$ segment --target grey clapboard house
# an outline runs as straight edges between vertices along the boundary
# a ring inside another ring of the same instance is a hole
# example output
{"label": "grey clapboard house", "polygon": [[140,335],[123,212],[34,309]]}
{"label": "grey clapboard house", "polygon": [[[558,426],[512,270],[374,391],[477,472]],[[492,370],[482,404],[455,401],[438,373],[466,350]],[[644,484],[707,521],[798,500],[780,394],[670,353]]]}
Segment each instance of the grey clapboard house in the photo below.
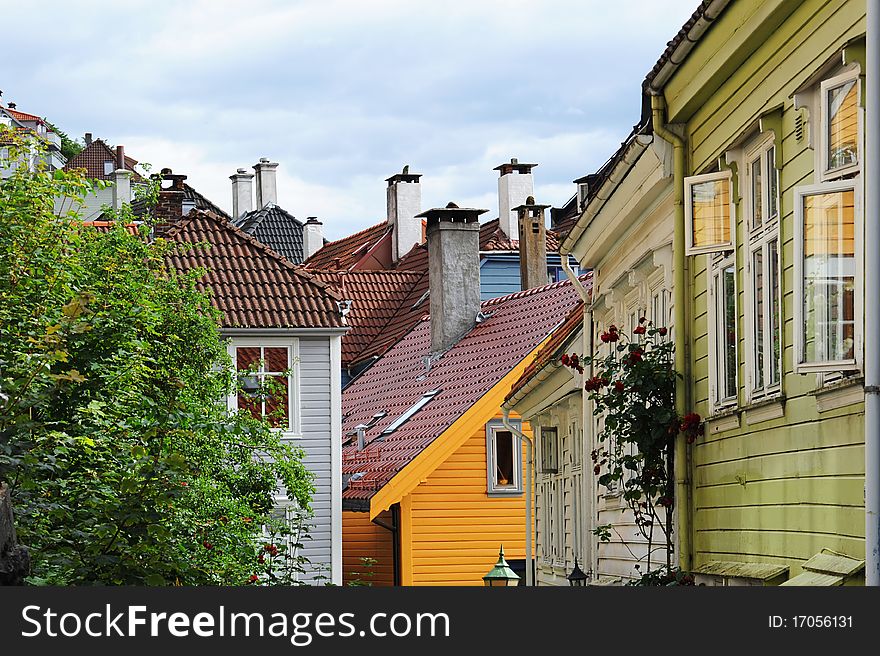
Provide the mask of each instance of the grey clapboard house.
{"label": "grey clapboard house", "polygon": [[[266,400],[248,393],[248,387],[228,399],[230,410],[245,410],[257,416],[266,416],[283,434],[283,439],[305,450],[305,465],[315,475],[309,534],[299,553],[308,559],[303,581],[318,583],[325,581],[342,584],[341,530],[341,336],[347,331],[335,292],[223,218],[210,212],[194,209],[183,216],[173,217],[157,229],[157,234],[183,244],[208,244],[169,255],[169,265],[179,271],[201,268],[206,271],[199,284],[211,293],[213,303],[222,313],[221,333],[229,338],[229,353],[238,370],[248,372],[244,379],[255,384],[272,377],[285,391]],[[162,190],[159,211],[179,207],[176,194],[183,198],[182,188]],[[283,494],[277,498],[277,511],[293,518],[299,512]]]}

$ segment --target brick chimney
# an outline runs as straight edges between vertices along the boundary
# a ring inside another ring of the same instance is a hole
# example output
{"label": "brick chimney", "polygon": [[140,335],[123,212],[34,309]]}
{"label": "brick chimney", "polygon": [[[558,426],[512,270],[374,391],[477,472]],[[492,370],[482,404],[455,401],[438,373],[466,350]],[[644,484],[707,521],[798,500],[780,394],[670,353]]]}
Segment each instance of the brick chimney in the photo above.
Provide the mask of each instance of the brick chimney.
{"label": "brick chimney", "polygon": [[119,211],[123,204],[130,204],[132,199],[131,184],[131,180],[132,172],[125,168],[125,163],[124,146],[120,145],[116,147],[115,170],[113,171],[112,206],[114,210]]}
{"label": "brick chimney", "polygon": [[444,208],[433,208],[416,216],[427,219],[427,237],[429,261],[429,283],[431,346],[431,352],[442,352],[451,347],[475,325],[481,304],[479,258],[479,216],[489,210],[457,207],[454,203],[450,203]]}
{"label": "brick chimney", "polygon": [[408,165],[403,167],[403,172],[394,175],[387,179],[388,184],[386,193],[387,203],[387,222],[392,228],[392,256],[395,262],[411,250],[414,245],[422,243],[422,220],[416,216],[421,212],[421,191],[419,178],[422,174],[410,174]]}
{"label": "brick chimney", "polygon": [[185,175],[173,174],[172,169],[166,168],[161,170],[162,185],[155,210],[156,214],[156,222],[154,226],[154,236],[160,237],[183,216],[184,190],[183,181],[188,177]]}
{"label": "brick chimney", "polygon": [[534,183],[531,171],[538,164],[520,164],[516,158],[512,158],[509,163],[502,164],[492,169],[501,172],[498,181],[499,217],[500,228],[511,241],[518,238],[518,217],[515,208],[524,203],[528,197],[534,195]]}
{"label": "brick chimney", "polygon": [[232,182],[232,197],[233,209],[232,218],[236,220],[253,209],[253,184],[254,174],[249,174],[245,168],[239,168],[236,173],[229,177]]}
{"label": "brick chimney", "polygon": [[256,172],[256,209],[261,209],[269,204],[277,204],[276,170],[278,163],[269,162],[269,159],[264,157],[253,167]]}
{"label": "brick chimney", "polygon": [[92,143],[93,139],[92,133],[90,132],[86,132],[84,136],[84,143],[87,148]]}
{"label": "brick chimney", "polygon": [[524,204],[514,208],[518,214],[518,224],[521,289],[525,290],[543,286],[548,283],[546,244],[545,211],[550,205],[536,205],[533,197],[529,196]]}
{"label": "brick chimney", "polygon": [[319,250],[323,245],[322,223],[315,217],[308,217],[306,222],[303,227],[303,258],[306,260]]}

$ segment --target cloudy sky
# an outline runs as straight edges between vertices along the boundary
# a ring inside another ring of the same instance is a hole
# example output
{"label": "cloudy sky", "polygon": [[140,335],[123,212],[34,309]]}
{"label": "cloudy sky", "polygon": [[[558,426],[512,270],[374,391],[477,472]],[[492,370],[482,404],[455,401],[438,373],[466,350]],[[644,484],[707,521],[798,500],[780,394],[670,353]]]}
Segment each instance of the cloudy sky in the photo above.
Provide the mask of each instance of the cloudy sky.
{"label": "cloudy sky", "polygon": [[380,221],[385,215],[385,179],[406,164],[422,177],[423,209],[450,202],[497,211],[496,165],[513,158],[540,164],[535,173],[537,202],[559,206],[575,192],[571,180],[596,169],[611,155],[640,116],[640,84],[664,48],[698,4],[697,0],[447,0],[438,3],[419,0],[179,0],[43,2],[3,4],[4,40],[3,101],[48,118],[74,138],[91,131],[141,161],[189,175],[188,182],[227,210],[231,210],[230,174],[266,156],[279,163],[279,204],[300,218],[315,215],[323,220],[326,237],[337,238]]}

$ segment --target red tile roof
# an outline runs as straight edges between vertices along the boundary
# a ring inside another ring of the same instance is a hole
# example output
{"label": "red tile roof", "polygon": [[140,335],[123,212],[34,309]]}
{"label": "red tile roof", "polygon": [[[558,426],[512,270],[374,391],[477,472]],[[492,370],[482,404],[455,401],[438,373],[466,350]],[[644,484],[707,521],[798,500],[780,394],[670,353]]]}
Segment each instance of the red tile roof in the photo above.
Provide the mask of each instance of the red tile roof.
{"label": "red tile roof", "polygon": [[[102,139],[95,139],[78,154],[69,160],[64,168],[68,170],[79,168],[85,169],[87,177],[91,179],[112,180],[112,174],[104,174],[104,161],[116,161],[116,154]],[[140,180],[141,176],[137,174],[134,167],[139,163],[131,157],[125,156],[125,168],[134,172],[132,179]]]}
{"label": "red tile roof", "polygon": [[362,231],[336,241],[325,244],[305,262],[305,266],[311,269],[349,270],[358,263],[363,256],[384,237],[389,233],[390,229],[387,223],[383,221]]}
{"label": "red tile roof", "polygon": [[278,327],[340,327],[344,326],[337,304],[340,299],[337,294],[300,267],[295,266],[255,239],[221,218],[202,210],[193,210],[167,230],[165,238],[184,244],[208,244],[187,249],[179,249],[167,257],[169,266],[179,271],[203,268],[207,271],[198,284],[202,290],[210,290],[213,304],[223,313],[223,327],[263,328]]}
{"label": "red tile roof", "polygon": [[[519,251],[518,239],[510,239],[500,228],[498,218],[481,224],[480,239],[480,251]],[[551,230],[546,230],[546,236],[547,245],[546,247],[548,252],[556,252],[559,248],[559,242],[555,233]]]}
{"label": "red tile roof", "polygon": [[[81,223],[85,227],[93,228],[100,232],[108,233],[116,222],[110,221],[85,221]],[[125,227],[128,232],[133,235],[139,235],[139,224],[126,224]]]}
{"label": "red tile roof", "polygon": [[2,108],[11,115],[15,119],[19,121],[24,121],[35,122],[43,123],[44,121],[41,117],[31,114],[19,111],[16,109],[12,109],[7,107]]}
{"label": "red tile roof", "polygon": [[385,349],[373,347],[375,342],[381,344],[390,339],[393,344],[425,313],[426,304],[422,306],[419,317],[407,325],[398,324],[389,328],[389,324],[406,304],[412,293],[426,275],[420,272],[408,271],[374,271],[364,270],[342,271],[315,270],[311,272],[315,278],[335,290],[340,298],[353,301],[345,320],[351,328],[342,341],[342,365],[347,367],[360,363],[382,353]]}
{"label": "red tile roof", "polygon": [[[512,387],[505,399],[505,403],[513,399],[516,394],[525,387],[532,378],[549,364],[556,362],[561,354],[561,349],[578,331],[582,325],[583,319],[583,302],[579,302],[570,312],[563,323],[555,330],[548,341],[535,356]],[[585,275],[588,281],[587,286],[592,287],[592,277],[589,273]]]}
{"label": "red tile roof", "polygon": [[[349,439],[356,426],[368,423],[375,413],[385,411],[386,415],[366,431],[367,447],[358,452],[356,442],[343,448],[343,474],[362,474],[356,480],[350,480],[342,496],[354,503],[368,500],[445,431],[460,416],[494,386],[545,339],[581,299],[569,280],[484,302],[481,309],[492,316],[476,326],[455,345],[426,367],[425,358],[430,352],[430,322],[426,317],[361,376],[353,381],[343,392],[343,440]],[[381,437],[381,432],[431,390],[441,390],[430,402],[392,433]]]}

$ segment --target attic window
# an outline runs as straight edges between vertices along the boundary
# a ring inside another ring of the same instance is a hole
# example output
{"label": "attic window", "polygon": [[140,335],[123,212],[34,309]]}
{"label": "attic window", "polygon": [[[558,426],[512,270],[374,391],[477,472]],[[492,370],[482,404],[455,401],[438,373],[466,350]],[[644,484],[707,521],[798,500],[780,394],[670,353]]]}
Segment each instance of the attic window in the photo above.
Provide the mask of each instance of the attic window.
{"label": "attic window", "polygon": [[114,162],[112,161],[105,161],[104,164],[104,173],[105,175],[109,175],[113,173],[114,169]]}
{"label": "attic window", "polygon": [[422,395],[422,397],[399,417],[382,431],[382,435],[391,434],[399,428],[412,417],[438,394],[443,390],[430,390]]}

